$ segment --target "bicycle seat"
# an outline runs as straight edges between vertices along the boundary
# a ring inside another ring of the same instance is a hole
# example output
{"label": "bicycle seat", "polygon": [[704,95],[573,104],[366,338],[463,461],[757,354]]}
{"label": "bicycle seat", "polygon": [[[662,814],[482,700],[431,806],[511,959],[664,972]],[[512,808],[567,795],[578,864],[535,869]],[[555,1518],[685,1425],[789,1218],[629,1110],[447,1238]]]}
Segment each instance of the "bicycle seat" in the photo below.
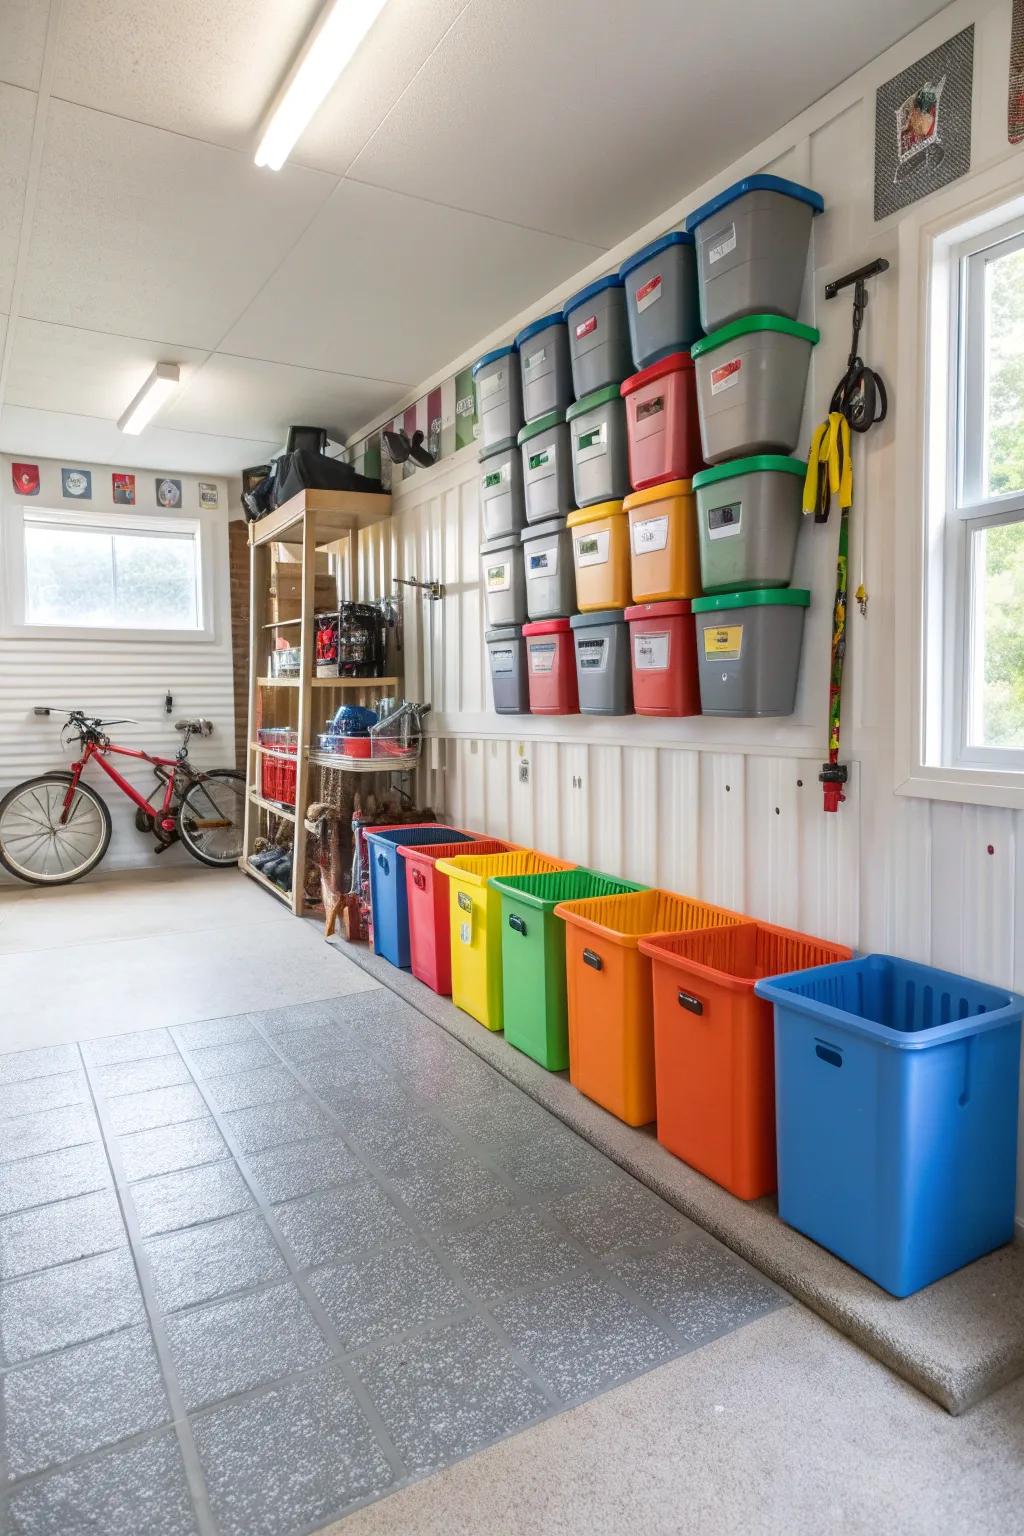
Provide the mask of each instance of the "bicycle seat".
{"label": "bicycle seat", "polygon": [[213,722],[206,718],[200,717],[199,718],[178,720],[175,724],[175,729],[182,733],[186,732],[202,737],[209,737],[213,732]]}

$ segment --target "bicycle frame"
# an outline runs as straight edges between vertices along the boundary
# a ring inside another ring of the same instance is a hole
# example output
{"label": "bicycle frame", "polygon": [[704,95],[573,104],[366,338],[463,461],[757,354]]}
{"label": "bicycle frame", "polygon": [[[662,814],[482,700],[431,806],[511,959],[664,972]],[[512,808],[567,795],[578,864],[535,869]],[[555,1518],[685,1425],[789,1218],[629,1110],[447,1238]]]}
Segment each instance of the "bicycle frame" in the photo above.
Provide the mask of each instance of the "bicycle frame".
{"label": "bicycle frame", "polygon": [[[87,739],[81,758],[71,765],[71,780],[64,802],[61,821],[65,821],[72,808],[75,793],[82,775],[89,762],[94,760],[125,795],[145,814],[154,816],[163,830],[171,830],[174,824],[171,811],[177,772],[183,768],[190,777],[194,777],[192,770],[183,762],[150,754],[140,750],[130,749],[108,742],[102,744]],[[109,754],[115,754],[171,770],[165,785],[163,803],[158,809],[147,799],[107,760]],[[165,824],[170,820],[170,827]]]}

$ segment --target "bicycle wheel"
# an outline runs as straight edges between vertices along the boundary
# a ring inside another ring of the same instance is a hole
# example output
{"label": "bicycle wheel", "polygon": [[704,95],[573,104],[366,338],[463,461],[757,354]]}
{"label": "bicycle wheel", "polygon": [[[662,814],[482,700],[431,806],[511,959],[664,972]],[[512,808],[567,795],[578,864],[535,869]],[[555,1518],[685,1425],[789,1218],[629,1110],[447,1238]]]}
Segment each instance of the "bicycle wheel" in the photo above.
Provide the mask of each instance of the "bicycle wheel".
{"label": "bicycle wheel", "polygon": [[245,798],[245,781],[243,775],[232,770],[214,770],[192,783],[183,795],[178,808],[178,829],[181,840],[189,853],[200,862],[213,867],[224,867],[237,864],[243,852]]}
{"label": "bicycle wheel", "polygon": [[101,861],[108,848],[112,827],[108,806],[93,788],[80,781],[66,821],[60,821],[72,775],[57,772],[26,781],[9,791],[0,803],[0,862],[11,874],[28,883],[43,886],[71,883],[83,877]]}

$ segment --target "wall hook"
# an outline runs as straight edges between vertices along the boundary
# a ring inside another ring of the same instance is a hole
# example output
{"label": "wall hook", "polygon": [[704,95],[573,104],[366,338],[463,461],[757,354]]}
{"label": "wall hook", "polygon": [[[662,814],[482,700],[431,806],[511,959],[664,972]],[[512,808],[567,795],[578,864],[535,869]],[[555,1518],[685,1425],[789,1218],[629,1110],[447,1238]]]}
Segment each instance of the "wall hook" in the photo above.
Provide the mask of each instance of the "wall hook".
{"label": "wall hook", "polygon": [[439,601],[444,597],[445,591],[444,585],[435,579],[428,582],[406,578],[394,578],[394,585],[407,585],[421,590],[424,597],[431,601]]}

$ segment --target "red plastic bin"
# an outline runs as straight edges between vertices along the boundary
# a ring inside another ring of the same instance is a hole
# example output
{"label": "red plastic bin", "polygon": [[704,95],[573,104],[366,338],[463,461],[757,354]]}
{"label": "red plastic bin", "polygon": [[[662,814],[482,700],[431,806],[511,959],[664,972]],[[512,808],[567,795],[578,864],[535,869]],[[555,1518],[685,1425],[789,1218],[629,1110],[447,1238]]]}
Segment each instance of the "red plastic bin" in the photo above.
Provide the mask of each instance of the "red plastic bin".
{"label": "red plastic bin", "polygon": [[574,642],[569,618],[559,618],[529,623],[523,626],[523,635],[526,642],[530,713],[556,715],[575,714],[579,712],[578,686]]}
{"label": "red plastic bin", "polygon": [[439,995],[450,996],[452,988],[451,967],[451,928],[448,876],[436,870],[436,861],[468,854],[481,855],[500,853],[513,849],[514,845],[496,839],[480,839],[456,844],[412,846],[398,846],[397,851],[405,862],[411,972]]}
{"label": "red plastic bin", "polygon": [[621,383],[620,392],[625,402],[630,482],[635,491],[661,482],[689,478],[704,467],[698,417],[695,372],[689,352],[681,351],[669,355]]}
{"label": "red plastic bin", "polygon": [[[296,789],[297,745],[297,733],[293,728],[259,728],[258,737],[260,745],[270,750],[262,753],[260,759],[260,776],[261,794],[264,799],[294,806]],[[271,754],[289,754],[284,756]]]}
{"label": "red plastic bin", "polygon": [[634,708],[635,714],[651,716],[687,716],[701,714],[695,625],[690,599],[633,605],[624,611],[630,631],[630,649]]}

